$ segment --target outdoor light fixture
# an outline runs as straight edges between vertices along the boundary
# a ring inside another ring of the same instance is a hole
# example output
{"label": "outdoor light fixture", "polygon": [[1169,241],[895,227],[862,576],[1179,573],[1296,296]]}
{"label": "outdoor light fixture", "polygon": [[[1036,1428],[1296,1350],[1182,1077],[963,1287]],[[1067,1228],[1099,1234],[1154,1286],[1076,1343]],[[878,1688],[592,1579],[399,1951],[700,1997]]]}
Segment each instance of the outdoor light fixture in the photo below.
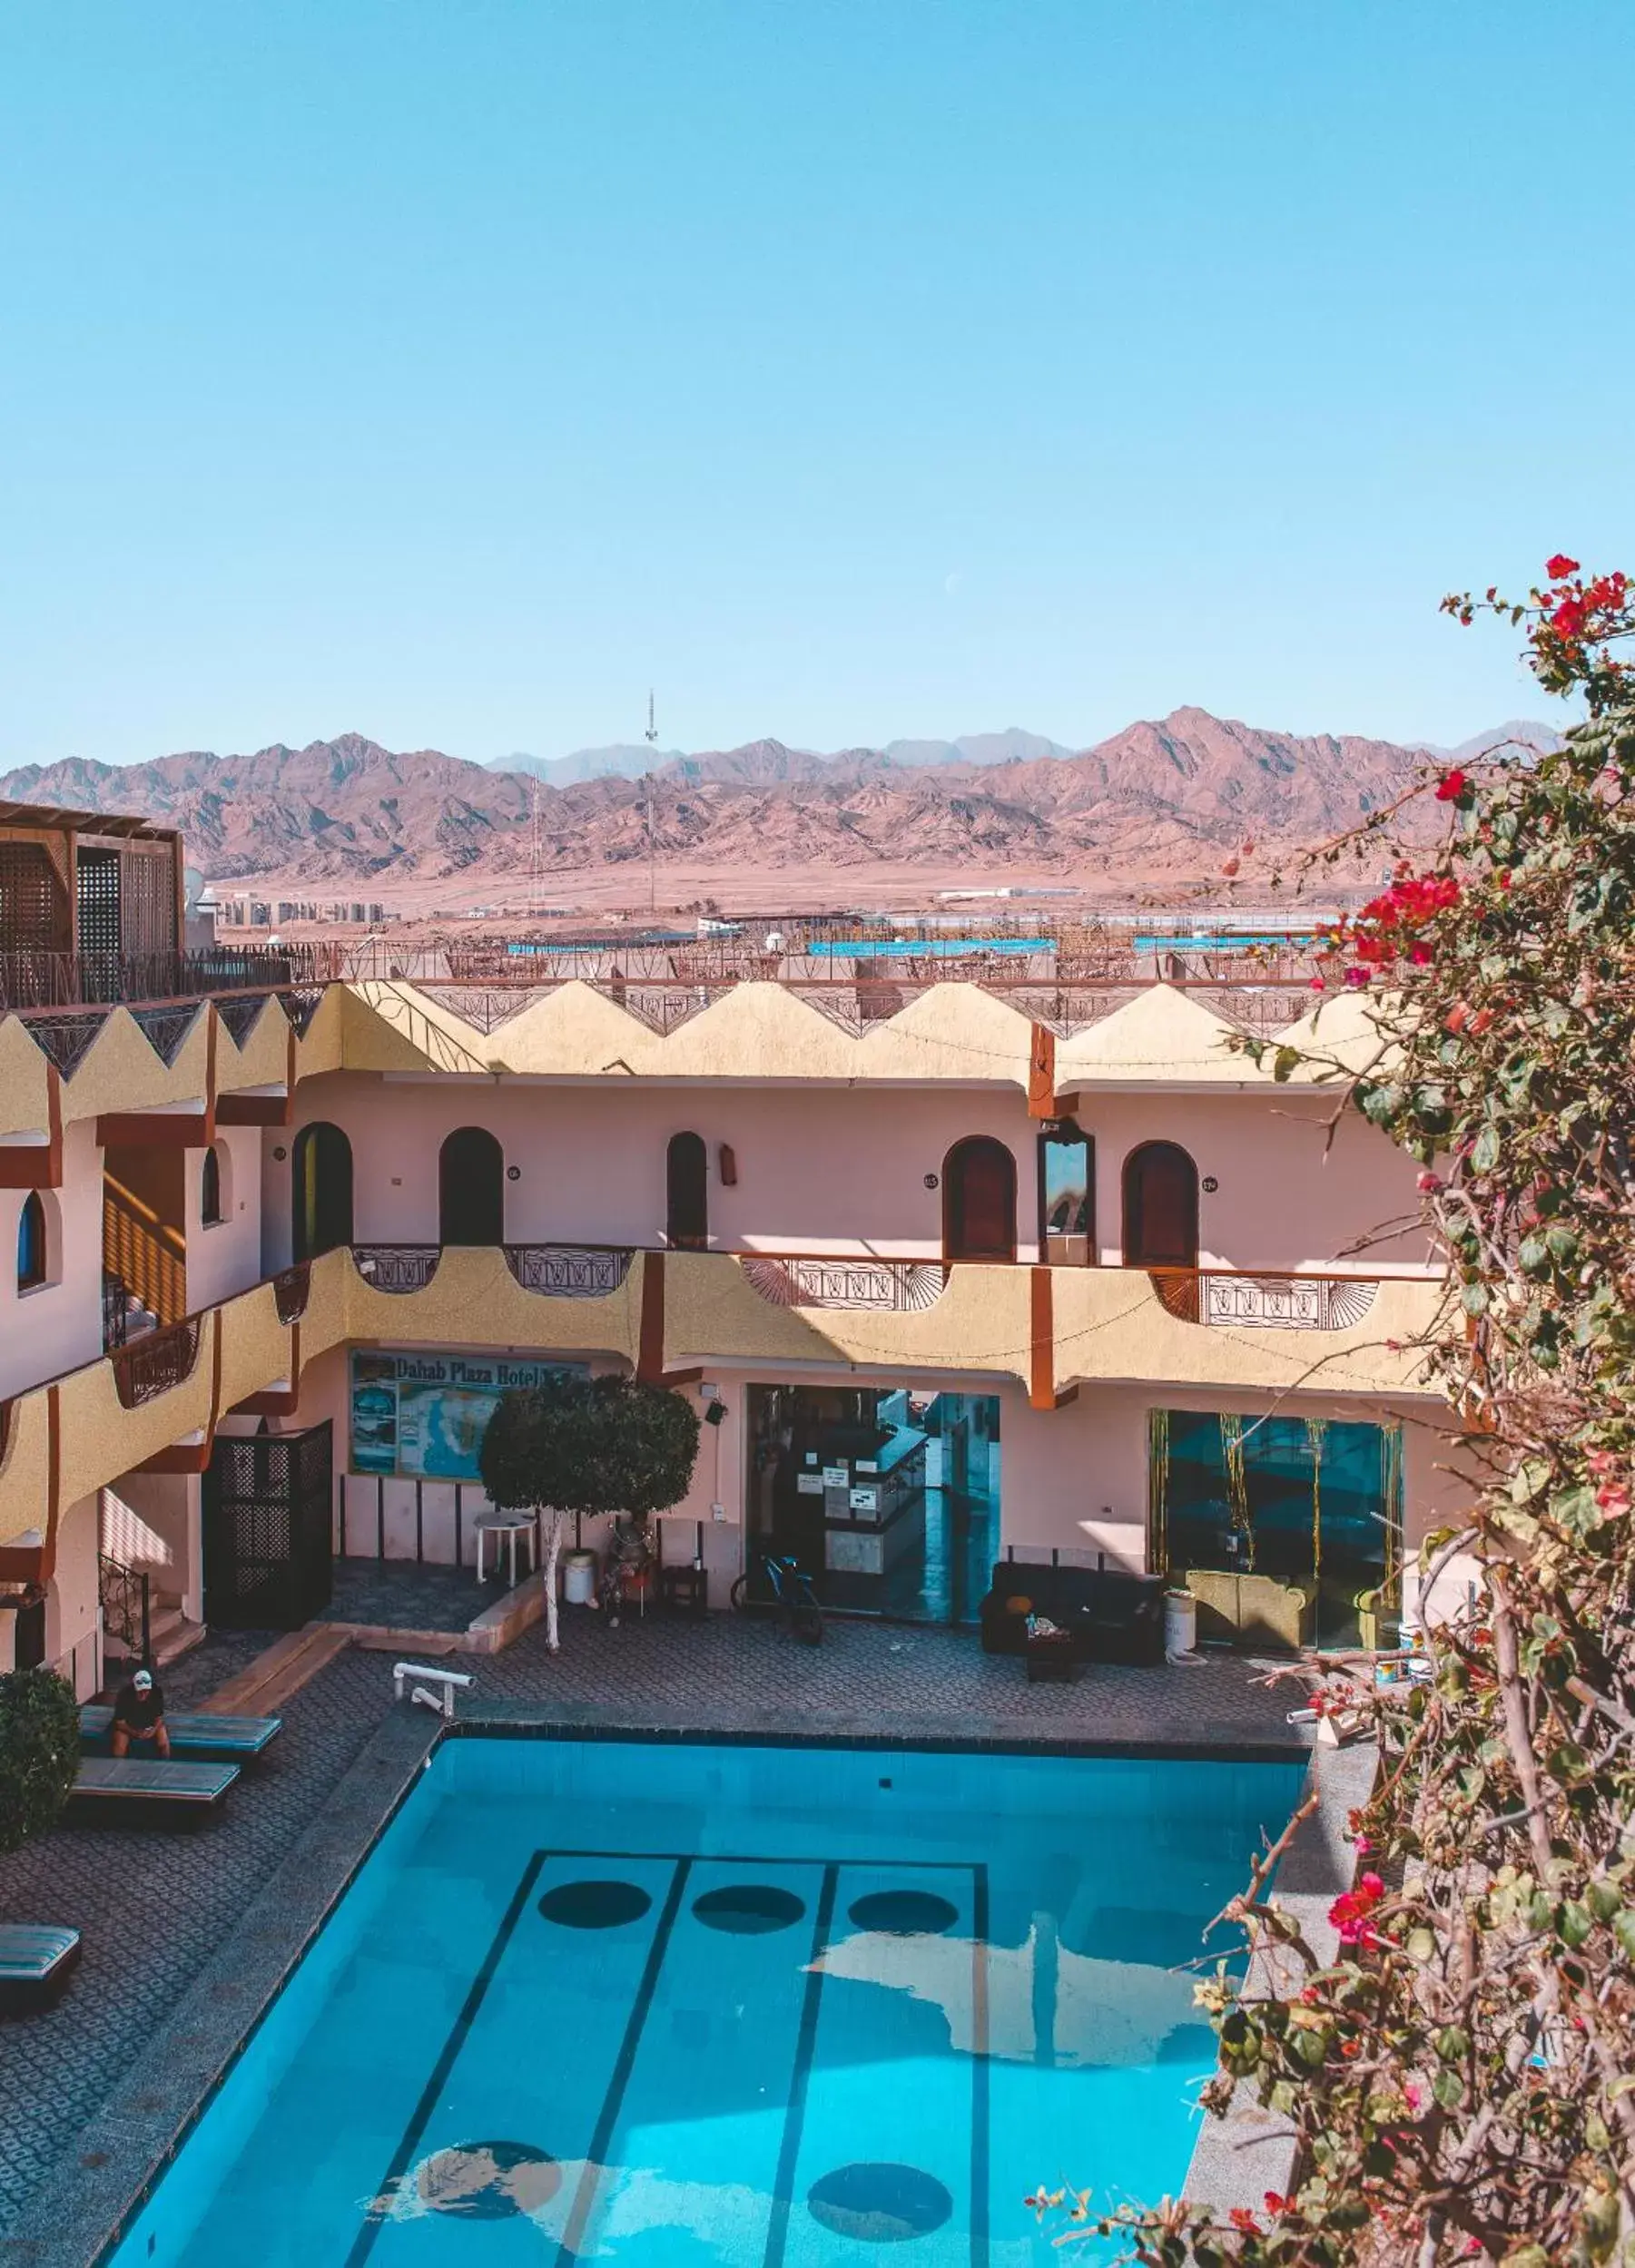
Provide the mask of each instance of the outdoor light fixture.
{"label": "outdoor light fixture", "polygon": [[719,1399],[707,1403],[703,1414],[704,1423],[714,1427],[720,1426],[727,1413],[725,1405]]}

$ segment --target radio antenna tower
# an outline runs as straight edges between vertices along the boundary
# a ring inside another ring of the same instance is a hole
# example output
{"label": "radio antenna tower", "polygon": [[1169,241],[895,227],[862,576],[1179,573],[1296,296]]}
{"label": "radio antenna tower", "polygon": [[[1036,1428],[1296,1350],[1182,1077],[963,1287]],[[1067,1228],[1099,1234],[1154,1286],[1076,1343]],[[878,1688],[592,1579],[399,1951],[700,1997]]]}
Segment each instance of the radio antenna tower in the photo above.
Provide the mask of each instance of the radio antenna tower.
{"label": "radio antenna tower", "polygon": [[539,780],[536,773],[531,781],[531,815],[529,853],[529,896],[531,918],[537,922],[540,918],[543,896],[544,856],[539,802]]}
{"label": "radio antenna tower", "polygon": [[[650,892],[650,915],[656,914],[655,838],[654,807],[654,777],[651,769],[646,776],[646,815]],[[650,749],[655,747],[657,739],[655,717],[655,691],[650,687],[648,717],[645,738]]]}

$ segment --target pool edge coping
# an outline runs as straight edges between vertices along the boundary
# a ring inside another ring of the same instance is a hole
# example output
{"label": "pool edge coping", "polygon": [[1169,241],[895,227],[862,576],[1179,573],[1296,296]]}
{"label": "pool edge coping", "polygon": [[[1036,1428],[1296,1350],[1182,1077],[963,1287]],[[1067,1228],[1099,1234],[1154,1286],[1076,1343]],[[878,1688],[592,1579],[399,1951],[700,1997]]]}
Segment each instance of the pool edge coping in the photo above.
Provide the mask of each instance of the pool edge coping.
{"label": "pool edge coping", "polygon": [[[404,1703],[395,1703],[154,2035],[123,2089],[80,2126],[0,2244],[0,2268],[104,2268],[277,2001],[281,1992],[373,1852],[444,1740],[491,1738],[769,1747],[789,1746],[1256,1765],[1310,1761],[1315,1753],[1298,1743],[1178,1743],[995,1735],[943,1720],[901,1719],[813,1728],[811,1719],[749,1727],[579,1719],[563,1708],[486,1706],[450,1723]],[[1188,2196],[1206,2142],[1224,2130],[1211,2120],[1198,2136],[1186,2179]],[[1270,2174],[1252,2194],[1275,2185]],[[1236,2127],[1236,2106],[1225,2127]]]}

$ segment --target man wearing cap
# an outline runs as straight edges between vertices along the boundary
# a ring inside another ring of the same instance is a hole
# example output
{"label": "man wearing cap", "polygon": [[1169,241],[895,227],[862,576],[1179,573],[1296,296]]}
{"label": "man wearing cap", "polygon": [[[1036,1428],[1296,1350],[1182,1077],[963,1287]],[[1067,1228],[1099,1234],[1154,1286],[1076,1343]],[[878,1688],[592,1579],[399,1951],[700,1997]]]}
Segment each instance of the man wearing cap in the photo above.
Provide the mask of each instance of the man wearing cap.
{"label": "man wearing cap", "polygon": [[114,1758],[123,1758],[132,1739],[154,1745],[160,1757],[168,1759],[171,1752],[163,1694],[151,1671],[143,1666],[115,1695],[110,1748]]}

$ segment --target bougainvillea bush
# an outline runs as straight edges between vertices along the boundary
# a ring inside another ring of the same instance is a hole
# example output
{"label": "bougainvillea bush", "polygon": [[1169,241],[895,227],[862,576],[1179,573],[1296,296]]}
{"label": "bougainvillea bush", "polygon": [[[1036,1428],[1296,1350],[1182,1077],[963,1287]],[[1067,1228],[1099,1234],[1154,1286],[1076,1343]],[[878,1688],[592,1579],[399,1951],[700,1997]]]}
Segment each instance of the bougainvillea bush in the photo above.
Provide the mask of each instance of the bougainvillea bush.
{"label": "bougainvillea bush", "polygon": [[[1250,1998],[1223,1977],[1205,1985],[1223,2064],[1208,2099],[1220,2111],[1240,2082],[1292,2121],[1300,2146],[1294,2192],[1221,2217],[1176,2204],[1113,2217],[1141,2261],[1290,2268],[1478,2262],[1522,2268],[1635,2261],[1635,593],[1623,574],[1588,575],[1562,555],[1519,606],[1490,592],[1443,602],[1459,623],[1489,614],[1522,627],[1539,681],[1582,708],[1559,754],[1511,752],[1426,779],[1410,834],[1440,804],[1441,848],[1396,859],[1389,886],[1333,936],[1339,982],[1368,996],[1382,1045],[1346,1100],[1419,1161],[1421,1199],[1451,1277],[1447,1313],[1427,1350],[1459,1418],[1476,1481],[1467,1526],[1425,1546],[1426,1566],[1474,1565],[1479,1609],[1428,1635],[1432,1681],[1374,1696],[1382,1772],[1357,1832],[1357,1879],[1335,1909],[1339,1957],[1321,1967],[1256,1877],[1235,1910],[1295,1978],[1284,1998]],[[1091,2195],[1035,2200],[1062,2243],[1103,2226]],[[1331,862],[1359,846],[1375,869],[1398,812],[1373,817],[1359,844],[1325,846]],[[1301,1058],[1286,1046],[1269,1059],[1285,1078]]]}

